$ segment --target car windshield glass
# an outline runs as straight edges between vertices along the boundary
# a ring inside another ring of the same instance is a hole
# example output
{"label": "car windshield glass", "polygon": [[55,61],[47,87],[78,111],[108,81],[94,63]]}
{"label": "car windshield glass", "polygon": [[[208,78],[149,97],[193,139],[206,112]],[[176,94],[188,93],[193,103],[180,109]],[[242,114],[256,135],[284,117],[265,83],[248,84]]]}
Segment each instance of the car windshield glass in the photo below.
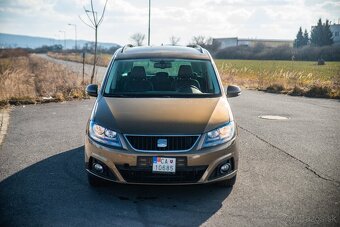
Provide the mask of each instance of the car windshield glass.
{"label": "car windshield glass", "polygon": [[131,59],[127,60],[115,60],[110,70],[104,86],[104,96],[123,97],[127,96],[140,97],[189,97],[203,97],[220,96],[221,93],[216,75],[213,67],[211,61],[207,60],[173,59]]}

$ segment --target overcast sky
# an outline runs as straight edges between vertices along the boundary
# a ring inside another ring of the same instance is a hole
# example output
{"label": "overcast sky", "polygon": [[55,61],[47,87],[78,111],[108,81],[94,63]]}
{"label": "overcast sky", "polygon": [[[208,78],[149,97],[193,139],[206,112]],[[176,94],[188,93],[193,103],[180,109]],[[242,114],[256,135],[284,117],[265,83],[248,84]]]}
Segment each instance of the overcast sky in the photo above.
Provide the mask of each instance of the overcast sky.
{"label": "overcast sky", "polygon": [[[151,33],[151,44],[156,45],[169,43],[169,37],[173,35],[181,38],[180,44],[187,44],[191,39],[193,35],[202,35],[216,38],[227,37],[282,39],[294,39],[300,25],[310,30],[311,25],[315,24],[318,18],[327,19],[337,23],[340,16],[340,0],[152,0]],[[81,22],[78,16],[85,18],[83,6],[89,9],[89,0],[0,0],[0,32],[5,33],[37,36],[55,38],[63,37],[59,30],[66,30],[66,38],[73,39],[75,30],[67,23],[76,23],[78,30],[78,39],[93,40],[93,31]],[[99,42],[114,42],[120,44],[131,43],[130,36],[134,33],[139,32],[147,34],[148,13],[148,0],[109,0],[104,20],[99,30]],[[96,11],[100,12],[106,0],[94,0]]]}

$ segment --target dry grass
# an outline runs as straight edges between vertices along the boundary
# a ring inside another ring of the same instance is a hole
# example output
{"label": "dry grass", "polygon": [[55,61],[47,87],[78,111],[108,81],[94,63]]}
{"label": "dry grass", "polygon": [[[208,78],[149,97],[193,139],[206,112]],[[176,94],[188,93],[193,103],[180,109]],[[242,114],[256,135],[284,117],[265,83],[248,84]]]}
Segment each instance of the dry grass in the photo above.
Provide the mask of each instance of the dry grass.
{"label": "dry grass", "polygon": [[216,63],[223,81],[226,84],[236,84],[246,88],[263,90],[276,93],[287,93],[293,95],[303,95],[312,97],[340,98],[340,62],[326,62],[326,65],[319,66],[316,62],[288,61],[275,61],[253,60],[217,60]]}
{"label": "dry grass", "polygon": [[82,84],[81,76],[73,72],[68,70],[60,65],[50,62],[37,56],[31,55],[32,56],[13,57],[0,59],[0,105],[11,104],[27,104],[40,102],[61,101],[81,98],[85,98],[85,85]]}
{"label": "dry grass", "polygon": [[13,49],[0,49],[0,58],[19,57],[22,56],[28,56],[29,54],[28,52],[23,49],[19,48],[15,48]]}

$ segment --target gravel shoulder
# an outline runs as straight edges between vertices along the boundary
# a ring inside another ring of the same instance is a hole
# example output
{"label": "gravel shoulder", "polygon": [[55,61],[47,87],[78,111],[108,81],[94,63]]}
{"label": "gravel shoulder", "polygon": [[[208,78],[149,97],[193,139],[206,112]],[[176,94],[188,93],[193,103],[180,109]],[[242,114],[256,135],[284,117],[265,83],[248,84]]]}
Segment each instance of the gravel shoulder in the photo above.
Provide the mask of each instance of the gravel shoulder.
{"label": "gravel shoulder", "polygon": [[0,108],[0,147],[4,139],[7,132],[7,130],[9,123],[10,112],[10,108]]}

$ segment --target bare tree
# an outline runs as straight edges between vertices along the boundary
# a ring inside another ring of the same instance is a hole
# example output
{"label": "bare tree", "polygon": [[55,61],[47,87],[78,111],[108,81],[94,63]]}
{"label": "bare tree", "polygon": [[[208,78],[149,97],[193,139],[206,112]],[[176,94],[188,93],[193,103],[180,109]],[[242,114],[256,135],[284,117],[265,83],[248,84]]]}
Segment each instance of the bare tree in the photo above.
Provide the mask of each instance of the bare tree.
{"label": "bare tree", "polygon": [[207,39],[206,37],[206,45],[212,45],[213,43],[213,38],[212,37],[208,37]]}
{"label": "bare tree", "polygon": [[201,46],[205,46],[213,44],[212,43],[212,39],[211,37],[207,37],[200,35],[196,36],[193,36],[191,44],[195,45],[196,44]]}
{"label": "bare tree", "polygon": [[130,38],[133,42],[134,41],[136,46],[142,46],[145,38],[145,35],[141,33],[137,33],[133,34]]}
{"label": "bare tree", "polygon": [[106,0],[101,14],[98,20],[97,10],[96,12],[94,9],[93,4],[93,0],[90,1],[91,5],[91,10],[89,10],[84,7],[83,7],[86,14],[87,18],[89,22],[87,22],[79,16],[80,20],[85,24],[91,28],[94,29],[95,33],[94,53],[93,68],[91,78],[91,83],[93,83],[94,76],[96,71],[97,55],[97,42],[98,28],[99,26],[102,22],[103,21],[106,8],[106,7],[108,0]]}
{"label": "bare tree", "polygon": [[179,45],[178,44],[180,40],[180,38],[175,36],[172,36],[168,39],[170,40],[170,44],[173,46]]}

